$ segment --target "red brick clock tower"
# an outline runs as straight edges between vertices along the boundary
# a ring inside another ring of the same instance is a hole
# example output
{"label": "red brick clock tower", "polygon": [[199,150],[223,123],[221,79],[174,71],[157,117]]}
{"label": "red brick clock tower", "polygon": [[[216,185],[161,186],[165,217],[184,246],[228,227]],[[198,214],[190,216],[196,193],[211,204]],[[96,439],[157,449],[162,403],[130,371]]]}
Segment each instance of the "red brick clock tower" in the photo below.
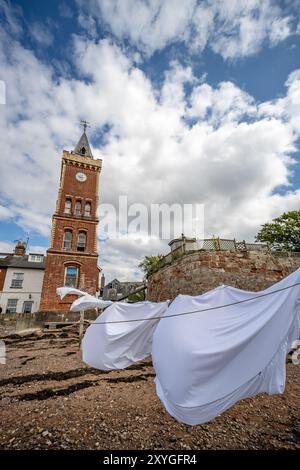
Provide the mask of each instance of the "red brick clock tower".
{"label": "red brick clock tower", "polygon": [[62,300],[56,295],[56,288],[64,286],[75,287],[95,295],[99,282],[99,275],[96,231],[98,220],[96,214],[98,202],[98,193],[99,177],[102,165],[102,160],[93,158],[91,150],[86,133],[86,125],[84,121],[84,131],[74,151],[63,151],[61,168],[60,183],[56,208],[52,221],[51,244],[47,252],[46,265],[41,297],[40,311],[64,311],[69,310],[70,305],[76,297],[68,296]]}

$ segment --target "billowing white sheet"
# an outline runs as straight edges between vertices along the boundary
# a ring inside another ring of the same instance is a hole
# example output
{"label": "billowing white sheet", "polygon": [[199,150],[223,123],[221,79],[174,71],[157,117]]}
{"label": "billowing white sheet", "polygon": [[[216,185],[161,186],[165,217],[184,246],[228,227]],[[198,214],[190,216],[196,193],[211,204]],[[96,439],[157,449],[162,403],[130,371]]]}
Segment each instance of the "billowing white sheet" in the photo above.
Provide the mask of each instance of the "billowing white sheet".
{"label": "billowing white sheet", "polygon": [[59,295],[61,298],[62,299],[67,295],[72,295],[83,296],[88,295],[88,294],[78,289],[71,287],[61,287],[56,289],[57,295]]}
{"label": "billowing white sheet", "polygon": [[[151,347],[153,332],[157,325],[158,319],[134,322],[124,322],[125,320],[144,319],[149,319],[162,316],[168,307],[168,302],[154,303],[146,301],[132,304],[120,302],[115,303],[107,308],[90,326],[87,330],[83,339],[82,345],[83,361],[91,366],[104,370],[123,369],[134,363],[143,359],[151,353]],[[120,321],[121,323],[109,324],[96,324],[99,322],[109,322],[112,321]]]}
{"label": "billowing white sheet", "polygon": [[100,299],[102,298],[97,298],[89,294],[74,288],[66,287],[57,288],[57,293],[62,299],[67,295],[76,295],[80,297],[74,301],[71,306],[70,311],[84,311],[89,309],[96,308],[102,309],[107,307],[113,303],[112,301],[107,301]]}
{"label": "billowing white sheet", "polygon": [[[157,394],[170,414],[180,421],[193,425],[209,421],[241,399],[261,392],[274,393],[283,393],[285,384],[285,366],[286,354],[290,349],[293,341],[298,338],[300,330],[300,318],[299,311],[300,285],[277,293],[228,307],[204,312],[161,319],[154,333],[152,353],[154,367],[157,375],[156,380]],[[248,299],[289,286],[300,281],[300,270],[297,271],[264,291],[258,292],[248,292],[226,286],[220,287],[198,297],[179,295],[170,306],[165,315],[179,314],[183,312],[205,309]]]}
{"label": "billowing white sheet", "polygon": [[[227,286],[223,286],[196,297],[180,295],[168,306],[168,302],[155,303],[143,302],[131,304],[118,302],[107,308],[87,330],[82,343],[83,359],[87,364],[102,370],[122,369],[144,358],[152,352],[153,363],[157,376],[155,380],[157,393],[168,412],[179,421],[193,425],[209,421],[227,409],[239,400],[263,392],[271,394],[284,392],[285,384],[285,367],[286,356],[300,332],[300,285],[288,289],[287,287],[300,282],[300,268],[297,271],[264,291],[258,292],[249,292]],[[82,308],[98,299],[85,295],[74,302],[81,303]],[[217,307],[238,302],[222,309]],[[213,309],[205,312],[195,312],[204,309]],[[120,323],[96,324],[115,321]],[[136,323],[129,320],[144,319]],[[194,312],[186,316],[185,312]],[[153,317],[164,317],[159,320]]]}
{"label": "billowing white sheet", "polygon": [[113,304],[113,302],[111,301],[107,301],[100,298],[95,298],[95,297],[88,294],[86,294],[86,295],[79,298],[74,301],[71,306],[70,310],[73,311],[83,311],[95,308],[103,309]]}

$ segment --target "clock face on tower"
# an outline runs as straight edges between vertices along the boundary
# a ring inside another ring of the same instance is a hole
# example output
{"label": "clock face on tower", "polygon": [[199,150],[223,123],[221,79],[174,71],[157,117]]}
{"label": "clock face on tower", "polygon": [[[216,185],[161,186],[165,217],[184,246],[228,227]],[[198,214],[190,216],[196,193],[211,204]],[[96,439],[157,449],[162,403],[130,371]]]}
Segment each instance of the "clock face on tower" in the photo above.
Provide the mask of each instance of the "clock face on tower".
{"label": "clock face on tower", "polygon": [[76,173],[76,177],[77,181],[81,182],[85,182],[87,178],[86,174],[81,172],[77,172],[79,173]]}

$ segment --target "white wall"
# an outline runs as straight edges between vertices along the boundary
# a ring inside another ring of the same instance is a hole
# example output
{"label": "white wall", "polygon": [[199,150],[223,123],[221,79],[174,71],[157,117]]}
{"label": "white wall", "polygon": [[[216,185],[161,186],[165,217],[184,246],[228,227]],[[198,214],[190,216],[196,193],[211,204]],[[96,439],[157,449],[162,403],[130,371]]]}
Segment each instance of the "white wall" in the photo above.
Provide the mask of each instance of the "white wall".
{"label": "white wall", "polygon": [[[39,310],[42,286],[44,274],[44,270],[38,269],[8,267],[5,279],[3,290],[0,294],[0,307],[2,308],[2,312],[5,313],[8,299],[18,299],[17,308],[17,313],[21,313],[23,310],[23,301],[33,301],[32,312],[35,312]],[[24,273],[24,278],[22,288],[11,288],[13,273]],[[31,298],[29,298],[29,294],[31,294]]]}

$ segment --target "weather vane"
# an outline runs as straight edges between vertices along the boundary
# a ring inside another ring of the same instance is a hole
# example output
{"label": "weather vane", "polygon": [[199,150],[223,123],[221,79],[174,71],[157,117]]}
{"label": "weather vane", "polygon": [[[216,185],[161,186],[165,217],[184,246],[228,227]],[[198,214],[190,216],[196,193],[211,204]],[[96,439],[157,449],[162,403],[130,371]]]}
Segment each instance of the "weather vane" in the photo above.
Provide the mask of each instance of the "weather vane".
{"label": "weather vane", "polygon": [[80,123],[84,130],[84,134],[85,132],[87,128],[87,127],[91,127],[89,124],[89,122],[85,120],[81,120]]}

